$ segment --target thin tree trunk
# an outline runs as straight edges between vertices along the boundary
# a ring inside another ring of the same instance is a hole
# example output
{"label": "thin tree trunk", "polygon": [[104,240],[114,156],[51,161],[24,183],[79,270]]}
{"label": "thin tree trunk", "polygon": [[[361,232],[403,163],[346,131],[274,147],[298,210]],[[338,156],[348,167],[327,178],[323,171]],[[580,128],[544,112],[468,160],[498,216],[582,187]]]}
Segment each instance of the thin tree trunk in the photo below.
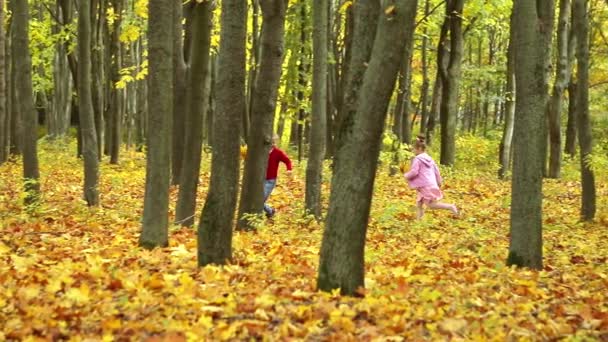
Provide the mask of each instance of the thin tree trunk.
{"label": "thin tree trunk", "polygon": [[[427,128],[429,112],[428,111],[428,101],[429,85],[428,68],[427,47],[428,43],[427,30],[428,32],[427,25],[423,25],[421,55],[422,63],[422,84],[420,100],[421,104],[421,113],[420,130],[420,134],[425,135]],[[429,14],[429,6],[430,0],[425,0],[425,8],[424,13],[426,18]]]}
{"label": "thin tree trunk", "polygon": [[283,59],[284,47],[284,30],[287,0],[259,0],[263,21],[260,40],[261,46],[260,66],[256,78],[256,84],[253,89],[253,101],[250,130],[248,134],[248,150],[244,170],[242,190],[240,200],[238,218],[238,229],[248,229],[252,227],[247,217],[248,214],[257,214],[262,210],[264,202],[264,183],[266,168],[268,161],[268,153],[271,149],[273,133],[272,129]]}
{"label": "thin tree trunk", "polygon": [[[174,65],[173,84],[174,99],[173,106],[173,123],[172,144],[171,163],[172,167],[171,178],[171,182],[174,186],[180,183],[181,174],[186,146],[185,144],[186,128],[186,113],[187,109],[186,105],[187,97],[186,80],[188,76],[188,63],[185,59],[184,52],[184,43],[182,39],[182,35],[183,31],[182,27],[183,9],[182,1],[175,1],[174,4],[173,33],[173,61]],[[193,2],[186,6],[191,6],[197,3]],[[186,50],[191,51],[190,46]]]}
{"label": "thin tree trunk", "polygon": [[[15,16],[11,20],[10,37],[9,41],[10,47],[10,62],[11,70],[9,78],[10,78],[10,100],[11,104],[10,109],[10,118],[9,151],[9,155],[21,155],[22,153],[24,141],[23,140],[23,125],[19,107],[20,105],[20,100],[18,94],[18,69],[17,67],[19,51],[18,51],[15,43],[18,39],[16,36],[17,30]],[[9,7],[14,14],[16,11],[16,1],[9,1]]]}
{"label": "thin tree trunk", "polygon": [[174,17],[175,6],[170,2],[162,0],[150,0],[149,5],[148,33],[149,37],[148,45],[149,49],[148,101],[150,111],[148,125],[148,142],[146,172],[146,179],[142,228],[139,245],[145,248],[164,247],[168,246],[168,218],[170,175],[171,136],[173,113],[173,58],[174,36],[172,29]]}
{"label": "thin tree trunk", "polygon": [[450,22],[448,18],[446,17],[441,27],[439,40],[437,47],[437,68],[431,103],[431,108],[426,136],[426,141],[428,145],[432,145],[435,132],[435,127],[438,121],[440,121],[440,115],[444,90],[443,83],[444,74],[447,74],[447,70],[449,61],[448,46],[447,48],[449,26]]}
{"label": "thin tree trunk", "polygon": [[200,168],[202,147],[203,119],[208,107],[209,93],[208,80],[209,76],[211,34],[213,13],[211,1],[195,4],[192,19],[192,43],[190,51],[191,55],[188,59],[190,63],[187,82],[187,108],[185,125],[186,129],[185,146],[181,170],[181,177],[176,207],[175,222],[180,225],[190,227],[194,224],[194,218],[196,207],[196,199]]}
{"label": "thin tree trunk", "polygon": [[570,14],[570,0],[560,0],[559,5],[559,14],[557,36],[557,62],[556,60],[557,69],[555,81],[548,109],[550,148],[549,166],[548,175],[549,178],[560,178],[562,153],[561,126],[562,98],[569,81],[570,75],[570,69],[568,55],[568,26]]}
{"label": "thin tree trunk", "polygon": [[98,149],[97,156],[101,160],[103,149],[104,129],[105,125],[103,116],[105,101],[103,87],[105,74],[104,57],[103,59],[105,47],[102,38],[105,19],[105,1],[93,0],[91,4],[91,15],[93,35],[93,45],[91,53],[92,80],[93,84],[92,93],[93,109]]}
{"label": "thin tree trunk", "polygon": [[252,12],[252,25],[251,42],[249,71],[247,90],[247,110],[244,117],[243,126],[244,139],[246,143],[249,143],[249,139],[248,135],[252,124],[253,99],[253,95],[255,92],[256,80],[259,66],[260,52],[260,35],[259,31],[260,29],[259,18],[260,0],[251,0]]}
{"label": "thin tree trunk", "polygon": [[23,127],[23,172],[25,196],[24,204],[29,205],[38,201],[40,194],[39,174],[37,150],[37,127],[38,125],[37,114],[34,108],[34,104],[32,84],[32,66],[31,57],[29,49],[29,7],[26,1],[15,1],[13,14],[14,28],[14,39],[13,43],[15,63],[14,74],[19,75],[16,79],[16,90],[18,94],[18,108],[22,117]]}
{"label": "thin tree trunk", "polygon": [[[403,92],[403,100],[401,113],[399,114],[402,118],[402,123],[400,127],[400,133],[401,141],[405,143],[411,143],[412,139],[412,119],[410,114],[411,100],[412,62],[414,42],[415,20],[415,15],[406,24],[406,29],[408,33],[406,38],[406,42],[404,58],[404,62],[405,64],[403,70],[405,85]],[[414,0],[414,8],[417,8],[418,4],[418,0]]]}
{"label": "thin tree trunk", "polygon": [[328,0],[318,0],[313,3],[313,51],[312,114],[310,152],[307,165],[306,174],[306,180],[305,203],[306,212],[312,214],[317,220],[321,220],[321,191],[323,162],[326,144],[327,106],[327,81],[328,65],[327,61],[328,53],[327,39],[328,25]]}
{"label": "thin tree trunk", "polygon": [[[341,147],[337,150],[333,176],[329,210],[322,242],[317,283],[319,290],[330,291],[339,288],[342,294],[355,295],[364,285],[364,248],[375,176],[380,148],[380,143],[389,101],[394,88],[400,62],[403,57],[406,35],[405,25],[415,13],[414,1],[406,0],[394,1],[393,7],[383,11],[379,18],[378,31],[368,69],[363,78],[358,105],[356,113],[342,123]],[[364,60],[358,54],[366,55],[368,51],[353,49],[353,61]],[[373,29],[368,26],[374,19],[359,23],[365,26],[358,29]],[[359,44],[355,35],[354,44]],[[352,87],[355,83],[349,82]]]}
{"label": "thin tree trunk", "polygon": [[510,243],[507,264],[536,269],[542,269],[542,204],[543,146],[545,142],[545,111],[548,95],[547,69],[549,60],[554,13],[553,0],[538,0],[534,2],[527,0],[515,0],[513,8],[515,72],[517,85],[526,85],[525,87],[518,86],[514,127],[514,149],[512,191],[510,226]]}
{"label": "thin tree trunk", "polygon": [[91,33],[90,0],[79,0],[79,7],[78,30],[78,55],[79,61],[78,66],[79,86],[78,90],[79,108],[79,122],[83,139],[84,175],[84,197],[88,206],[97,206],[99,203],[98,180],[99,176],[97,136],[95,128],[94,113],[91,89],[92,82],[91,73]]}
{"label": "thin tree trunk", "polygon": [[442,79],[443,83],[443,98],[441,104],[441,152],[440,163],[443,165],[454,165],[455,157],[455,139],[457,118],[459,109],[459,89],[461,74],[461,68],[463,48],[462,15],[464,0],[449,0],[446,4],[446,17],[449,18],[450,44],[450,53],[447,71]]}
{"label": "thin tree trunk", "polygon": [[[577,135],[577,116],[576,112],[577,108],[577,80],[571,76],[569,80],[568,89],[568,115],[566,131],[565,152],[567,154],[573,159],[576,153]],[[571,24],[568,45],[568,65],[572,68],[574,64],[575,54],[577,43],[577,35]],[[573,1],[571,6],[574,6]]]}
{"label": "thin tree trunk", "polygon": [[6,127],[7,119],[7,109],[6,105],[7,101],[6,80],[6,69],[5,65],[6,61],[5,49],[6,43],[6,35],[4,23],[5,18],[4,9],[4,0],[0,0],[0,23],[3,23],[0,26],[0,165],[7,161],[8,157],[8,148],[7,144],[8,140],[6,135],[7,131]]}
{"label": "thin tree trunk", "polygon": [[241,0],[223,0],[221,16],[220,49],[218,60],[217,85],[216,97],[217,101],[217,112],[222,114],[214,116],[213,145],[210,186],[201,216],[198,233],[198,265],[217,264],[224,264],[232,258],[232,240],[233,222],[238,190],[240,143],[236,136],[240,136],[241,120],[246,107],[245,92],[245,56],[247,12],[246,2]]}
{"label": "thin tree trunk", "polygon": [[589,109],[589,17],[588,0],[574,0],[573,15],[573,24],[577,37],[577,48],[576,52],[577,62],[577,124],[579,140],[581,169],[581,184],[582,188],[581,209],[581,219],[584,221],[593,221],[596,211],[596,192],[594,172],[591,167],[589,159],[592,154],[592,134]]}
{"label": "thin tree trunk", "polygon": [[333,155],[333,137],[334,133],[333,130],[334,126],[333,121],[335,117],[337,102],[336,100],[338,92],[338,79],[339,57],[337,54],[336,36],[333,35],[337,32],[333,28],[333,23],[335,19],[335,3],[333,0],[329,0],[326,7],[327,17],[327,21],[326,42],[328,54],[333,62],[334,63],[327,63],[327,89],[326,112],[326,119],[325,128],[326,132],[325,137],[325,152],[324,159],[331,159]]}
{"label": "thin tree trunk", "polygon": [[576,153],[577,137],[577,84],[575,79],[571,79],[568,86],[568,115],[566,132],[565,153],[569,155],[573,159]]}
{"label": "thin tree trunk", "polygon": [[514,50],[515,46],[513,40],[515,36],[513,31],[514,27],[513,15],[511,18],[511,32],[507,54],[507,67],[506,76],[507,80],[506,91],[506,98],[505,121],[502,139],[500,144],[499,157],[499,166],[500,164],[498,175],[500,179],[504,179],[511,166],[512,148],[513,135],[515,111],[516,91],[515,66]]}
{"label": "thin tree trunk", "polygon": [[112,0],[112,5],[117,16],[113,24],[113,30],[111,36],[111,54],[114,59],[111,70],[111,104],[109,113],[110,115],[112,133],[111,133],[110,164],[119,164],[120,147],[122,140],[122,115],[123,101],[122,90],[116,88],[116,84],[120,79],[120,71],[122,68],[122,47],[119,39],[122,17],[121,13],[123,0]]}

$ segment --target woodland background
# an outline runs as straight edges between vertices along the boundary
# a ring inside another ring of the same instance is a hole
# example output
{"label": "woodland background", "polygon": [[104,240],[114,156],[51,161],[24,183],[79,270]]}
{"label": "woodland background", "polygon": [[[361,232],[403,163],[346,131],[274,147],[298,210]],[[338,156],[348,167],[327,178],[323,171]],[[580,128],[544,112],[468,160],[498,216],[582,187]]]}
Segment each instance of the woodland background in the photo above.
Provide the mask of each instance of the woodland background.
{"label": "woodland background", "polygon": [[[561,339],[579,341],[608,339],[607,193],[608,132],[608,2],[601,0],[520,1],[408,0],[364,1],[325,0],[179,1],[147,0],[0,0],[0,339],[13,340],[378,340],[516,340]],[[410,144],[417,134],[426,135],[430,153],[441,165],[446,199],[463,209],[460,218],[430,210],[421,221],[414,220],[415,193],[401,177],[413,155]],[[294,162],[294,177],[288,178],[281,169],[277,188],[269,200],[279,213],[270,221],[261,214],[263,176],[273,131]]]}

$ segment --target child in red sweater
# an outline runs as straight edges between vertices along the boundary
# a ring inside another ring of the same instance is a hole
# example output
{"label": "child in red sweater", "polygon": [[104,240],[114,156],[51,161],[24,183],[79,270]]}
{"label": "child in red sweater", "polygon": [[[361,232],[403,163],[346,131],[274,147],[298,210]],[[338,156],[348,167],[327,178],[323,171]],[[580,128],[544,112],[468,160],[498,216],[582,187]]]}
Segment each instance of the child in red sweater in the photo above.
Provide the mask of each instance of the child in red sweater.
{"label": "child in red sweater", "polygon": [[285,152],[284,152],[276,146],[279,140],[278,135],[274,134],[272,141],[272,146],[269,153],[268,163],[266,173],[266,179],[264,185],[264,210],[268,218],[273,217],[276,211],[266,203],[267,200],[276,185],[276,182],[278,174],[279,163],[282,162],[286,165],[288,174],[291,175],[292,169],[292,165],[291,161]]}

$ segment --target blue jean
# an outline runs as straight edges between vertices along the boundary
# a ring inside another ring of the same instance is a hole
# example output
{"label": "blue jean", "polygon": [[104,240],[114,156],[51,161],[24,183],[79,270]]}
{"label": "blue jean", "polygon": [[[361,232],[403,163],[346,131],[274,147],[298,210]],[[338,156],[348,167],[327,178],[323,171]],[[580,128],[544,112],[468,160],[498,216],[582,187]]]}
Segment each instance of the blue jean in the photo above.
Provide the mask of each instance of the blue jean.
{"label": "blue jean", "polygon": [[276,179],[269,179],[264,181],[264,210],[266,214],[270,215],[273,213],[273,209],[268,205],[267,206],[266,202],[276,185]]}

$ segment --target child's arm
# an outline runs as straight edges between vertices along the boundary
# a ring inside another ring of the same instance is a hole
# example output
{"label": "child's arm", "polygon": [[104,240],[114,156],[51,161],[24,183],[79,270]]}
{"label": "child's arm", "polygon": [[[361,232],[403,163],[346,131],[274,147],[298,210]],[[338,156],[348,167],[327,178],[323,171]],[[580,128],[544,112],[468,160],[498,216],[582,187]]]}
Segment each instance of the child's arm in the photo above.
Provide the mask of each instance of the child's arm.
{"label": "child's arm", "polygon": [[277,150],[281,153],[279,153],[280,157],[280,161],[284,163],[285,164],[288,171],[292,171],[292,165],[291,161],[287,155],[281,150]]}
{"label": "child's arm", "polygon": [[409,180],[417,176],[419,172],[420,168],[420,164],[417,158],[414,158],[412,165],[410,169],[407,173],[404,174],[405,179]]}
{"label": "child's arm", "polygon": [[441,177],[439,169],[435,163],[433,163],[433,169],[438,186],[441,186],[442,182],[442,177]]}

